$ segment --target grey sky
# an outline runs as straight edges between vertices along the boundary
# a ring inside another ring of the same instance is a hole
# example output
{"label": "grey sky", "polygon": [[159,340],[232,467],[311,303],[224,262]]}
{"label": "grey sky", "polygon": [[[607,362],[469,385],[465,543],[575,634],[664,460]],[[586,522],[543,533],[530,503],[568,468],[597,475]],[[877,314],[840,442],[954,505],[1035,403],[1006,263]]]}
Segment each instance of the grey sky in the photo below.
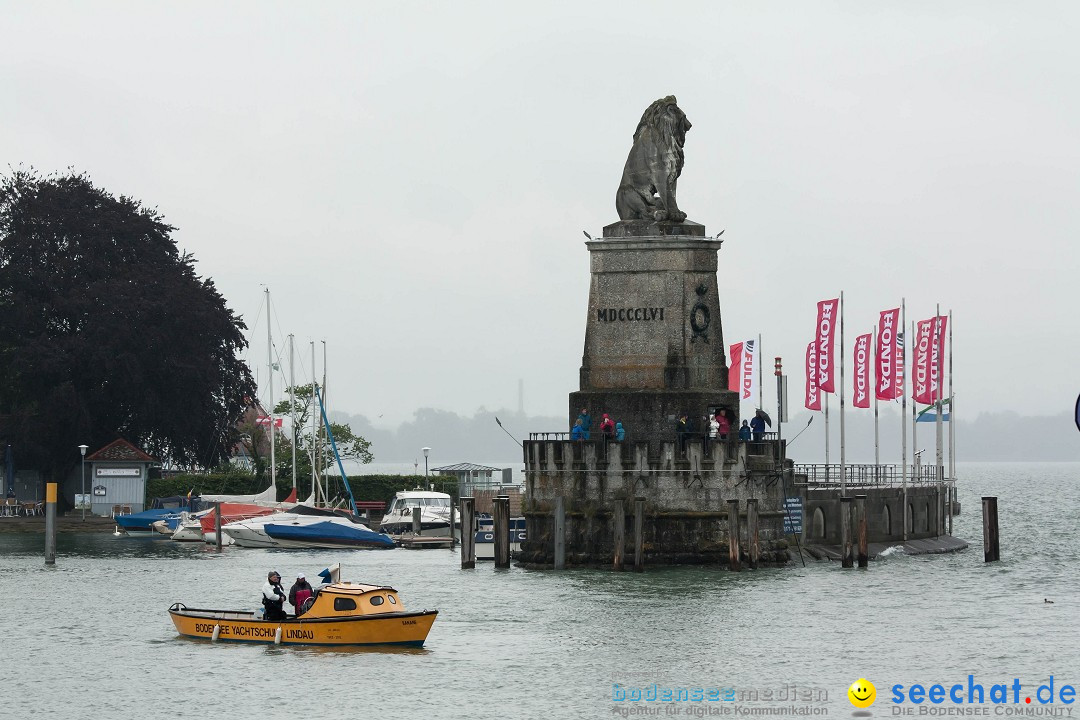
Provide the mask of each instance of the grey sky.
{"label": "grey sky", "polygon": [[[2,3],[0,30],[0,159],[47,172],[72,166],[114,193],[129,194],[158,207],[235,310],[254,322],[267,284],[276,306],[275,334],[293,332],[306,368],[311,339],[328,341],[332,407],[394,425],[423,405],[469,413],[479,407],[517,407],[517,379],[524,378],[527,412],[560,415],[578,382],[588,288],[588,259],[583,235],[616,220],[614,194],[636,122],[651,100],[673,93],[692,122],[678,204],[711,234],[725,228],[720,277],[725,341],[763,334],[764,357],[783,356],[796,402],[801,394],[803,353],[813,330],[816,301],[845,291],[847,344],[906,296],[909,321],[931,316],[936,302],[955,313],[955,383],[964,414],[1004,408],[1052,414],[1071,407],[1080,388],[1076,235],[1080,181],[1080,6],[1048,3],[429,3]],[[265,319],[252,334],[251,364],[265,381]]]}

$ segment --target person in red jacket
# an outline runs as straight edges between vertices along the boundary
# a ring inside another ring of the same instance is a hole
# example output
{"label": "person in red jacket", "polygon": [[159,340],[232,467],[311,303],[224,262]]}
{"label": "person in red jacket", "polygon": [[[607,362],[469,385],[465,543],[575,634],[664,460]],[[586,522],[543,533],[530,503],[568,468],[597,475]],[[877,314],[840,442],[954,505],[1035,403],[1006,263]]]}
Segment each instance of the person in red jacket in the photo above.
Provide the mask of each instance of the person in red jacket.
{"label": "person in red jacket", "polygon": [[601,433],[607,440],[614,440],[615,432],[615,424],[611,419],[608,414],[604,413],[602,417],[600,428]]}

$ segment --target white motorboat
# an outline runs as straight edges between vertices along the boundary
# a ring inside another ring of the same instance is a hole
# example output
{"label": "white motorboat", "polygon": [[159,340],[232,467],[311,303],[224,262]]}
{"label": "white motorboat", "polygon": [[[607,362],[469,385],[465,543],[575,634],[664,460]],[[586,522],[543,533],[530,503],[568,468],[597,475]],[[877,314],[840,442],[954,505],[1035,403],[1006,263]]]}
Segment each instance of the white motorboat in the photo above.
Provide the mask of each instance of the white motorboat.
{"label": "white motorboat", "polygon": [[450,537],[450,519],[451,499],[449,494],[430,491],[414,490],[397,492],[381,522],[380,529],[391,536],[398,536],[413,533],[413,509],[419,507],[421,511],[421,536]]}
{"label": "white motorboat", "polygon": [[175,541],[184,542],[203,542],[204,540],[201,522],[202,516],[207,514],[211,511],[210,509],[193,513],[189,512],[182,512],[179,523],[176,529],[172,534],[171,538]]}

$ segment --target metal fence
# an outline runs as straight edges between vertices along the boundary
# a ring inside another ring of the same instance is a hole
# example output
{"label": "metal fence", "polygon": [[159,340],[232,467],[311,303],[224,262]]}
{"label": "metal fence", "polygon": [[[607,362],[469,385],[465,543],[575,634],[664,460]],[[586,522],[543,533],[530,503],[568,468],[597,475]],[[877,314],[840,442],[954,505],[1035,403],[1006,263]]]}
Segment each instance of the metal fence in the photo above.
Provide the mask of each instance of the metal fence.
{"label": "metal fence", "polygon": [[[793,469],[796,476],[806,477],[805,485],[814,488],[840,487],[842,476],[846,487],[900,487],[904,482],[903,466],[898,464],[846,464],[843,475],[839,464],[796,464]],[[939,483],[938,467],[930,465],[908,465],[906,475],[907,485],[933,485]]]}

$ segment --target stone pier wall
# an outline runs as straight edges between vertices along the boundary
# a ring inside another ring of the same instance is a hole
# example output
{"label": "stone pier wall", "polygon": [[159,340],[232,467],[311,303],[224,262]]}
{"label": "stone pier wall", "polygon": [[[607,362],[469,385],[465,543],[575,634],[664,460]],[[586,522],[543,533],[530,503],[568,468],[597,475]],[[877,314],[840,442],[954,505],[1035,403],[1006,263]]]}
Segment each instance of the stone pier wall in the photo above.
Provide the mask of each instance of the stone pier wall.
{"label": "stone pier wall", "polygon": [[[899,487],[878,488],[848,488],[847,496],[866,495],[867,531],[869,543],[904,542],[904,490]],[[839,545],[841,541],[841,510],[838,489],[818,490],[800,488],[804,503],[804,543],[818,545]],[[908,539],[925,539],[941,535],[944,506],[943,496],[936,486],[921,485],[909,487],[907,493]],[[853,517],[853,539],[855,530]]]}
{"label": "stone pier wall", "polygon": [[787,563],[787,544],[783,536],[783,485],[774,460],[776,443],[756,443],[689,441],[683,451],[673,442],[607,443],[601,440],[581,442],[561,441],[527,441],[524,447],[526,462],[526,496],[524,504],[528,540],[522,546],[521,562],[533,565],[550,565],[553,561],[553,512],[556,497],[563,496],[566,513],[566,565],[611,566],[614,551],[612,517],[621,509],[626,515],[626,545],[624,554],[629,564],[633,562],[633,517],[635,497],[645,498],[645,564],[728,564],[728,500],[739,499],[741,543],[744,556],[748,553],[746,529],[746,500],[757,498],[763,564]]}

